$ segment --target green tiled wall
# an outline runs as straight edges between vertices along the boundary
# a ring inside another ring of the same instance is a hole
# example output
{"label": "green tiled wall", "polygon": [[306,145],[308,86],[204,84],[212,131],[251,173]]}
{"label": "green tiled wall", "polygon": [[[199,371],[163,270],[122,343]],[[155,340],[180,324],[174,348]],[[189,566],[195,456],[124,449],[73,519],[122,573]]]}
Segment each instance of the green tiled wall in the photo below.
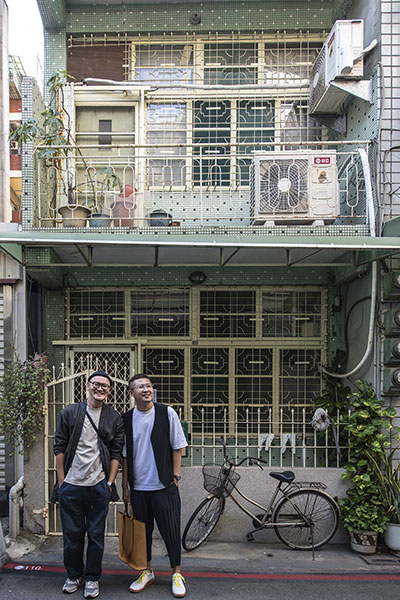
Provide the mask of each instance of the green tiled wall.
{"label": "green tiled wall", "polygon": [[[33,146],[32,142],[23,143],[22,152],[22,178],[23,188],[22,203],[23,225],[24,229],[31,229],[34,224],[33,204],[32,198],[38,196],[38,177],[37,164],[32,155],[33,150]],[[34,78],[30,77],[24,77],[22,83],[22,118],[26,120],[34,118],[38,119],[38,115],[42,112],[44,106],[43,103],[41,93]]]}
{"label": "green tiled wall", "polygon": [[197,270],[203,271],[207,276],[206,285],[293,285],[297,284],[310,285],[326,285],[329,278],[329,272],[325,269],[292,269],[277,267],[262,268],[258,267],[224,267],[224,269],[198,266],[200,267],[177,267],[173,268],[165,267],[160,268],[154,267],[98,268],[84,268],[70,269],[65,277],[70,279],[67,285],[76,286],[115,286],[188,285],[188,277],[191,272]]}
{"label": "green tiled wall", "polygon": [[[312,0],[304,1],[286,0],[285,2],[275,1],[254,2],[250,1],[243,2],[237,1],[217,3],[178,3],[170,4],[158,3],[154,4],[124,5],[81,6],[75,5],[70,6],[66,18],[66,33],[121,32],[149,32],[153,33],[164,32],[184,32],[207,33],[211,31],[231,31],[251,32],[255,31],[274,32],[278,30],[295,31],[300,30],[319,31],[325,29],[329,30],[333,21],[334,5],[324,0]],[[190,18],[194,13],[201,15],[201,23],[195,26],[191,25]]]}

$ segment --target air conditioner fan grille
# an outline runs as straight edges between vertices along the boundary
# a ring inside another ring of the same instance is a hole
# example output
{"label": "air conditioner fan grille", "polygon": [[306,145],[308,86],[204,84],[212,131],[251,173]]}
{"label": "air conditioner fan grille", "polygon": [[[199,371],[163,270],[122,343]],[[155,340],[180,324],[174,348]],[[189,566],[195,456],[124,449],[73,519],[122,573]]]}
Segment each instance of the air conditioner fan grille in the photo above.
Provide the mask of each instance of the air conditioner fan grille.
{"label": "air conditioner fan grille", "polygon": [[298,159],[294,161],[290,160],[262,161],[260,165],[260,213],[288,213],[307,212],[309,195],[308,184],[308,160]]}

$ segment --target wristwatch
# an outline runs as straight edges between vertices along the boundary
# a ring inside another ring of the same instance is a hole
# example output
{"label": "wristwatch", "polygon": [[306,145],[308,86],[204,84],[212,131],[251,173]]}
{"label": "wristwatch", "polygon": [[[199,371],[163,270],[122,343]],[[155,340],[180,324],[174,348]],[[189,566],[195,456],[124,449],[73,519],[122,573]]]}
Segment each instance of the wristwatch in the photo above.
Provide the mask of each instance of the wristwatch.
{"label": "wristwatch", "polygon": [[181,479],[181,475],[174,474],[173,477],[175,480],[179,482]]}

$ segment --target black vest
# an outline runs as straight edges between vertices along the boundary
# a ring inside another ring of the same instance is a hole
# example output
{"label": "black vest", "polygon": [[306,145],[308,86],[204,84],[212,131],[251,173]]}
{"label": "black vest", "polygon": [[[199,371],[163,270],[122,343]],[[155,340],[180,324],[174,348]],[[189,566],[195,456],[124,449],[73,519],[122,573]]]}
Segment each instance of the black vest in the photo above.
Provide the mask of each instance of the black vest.
{"label": "black vest", "polygon": [[[151,441],[155,458],[159,478],[162,484],[167,488],[173,481],[173,468],[172,449],[169,436],[170,432],[168,416],[168,408],[166,404],[154,403],[155,415],[154,423],[151,435]],[[134,489],[133,460],[133,443],[132,418],[133,408],[122,416],[125,430],[128,473],[128,479],[131,491],[135,490]]]}

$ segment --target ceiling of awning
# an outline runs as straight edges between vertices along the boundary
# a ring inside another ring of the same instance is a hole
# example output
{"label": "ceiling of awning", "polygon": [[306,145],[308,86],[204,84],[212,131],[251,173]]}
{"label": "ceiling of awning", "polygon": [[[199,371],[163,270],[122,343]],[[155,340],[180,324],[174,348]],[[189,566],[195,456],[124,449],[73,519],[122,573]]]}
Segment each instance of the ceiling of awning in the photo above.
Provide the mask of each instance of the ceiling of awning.
{"label": "ceiling of awning", "polygon": [[[9,231],[0,233],[0,248],[27,266],[76,266],[160,266],[219,266],[242,267],[246,265],[300,267],[330,267],[357,266],[400,253],[400,237],[390,237],[287,236],[237,235],[218,236],[214,238],[210,235],[166,235],[161,234],[143,235],[100,233],[95,234],[59,232],[51,233],[16,232]],[[39,249],[50,249],[51,253],[45,256]]]}

